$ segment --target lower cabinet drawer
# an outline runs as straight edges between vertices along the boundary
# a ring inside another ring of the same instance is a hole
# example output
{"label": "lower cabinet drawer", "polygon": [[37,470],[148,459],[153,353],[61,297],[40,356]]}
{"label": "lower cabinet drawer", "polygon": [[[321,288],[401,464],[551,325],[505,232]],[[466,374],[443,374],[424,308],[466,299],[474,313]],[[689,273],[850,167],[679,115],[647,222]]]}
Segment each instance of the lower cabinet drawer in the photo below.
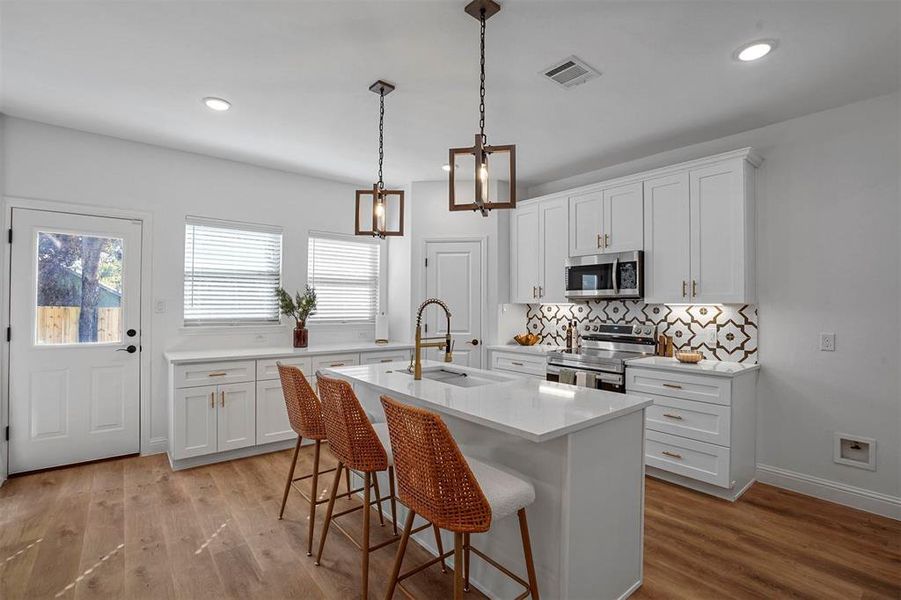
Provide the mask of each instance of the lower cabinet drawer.
{"label": "lower cabinet drawer", "polygon": [[678,373],[669,371],[638,367],[628,366],[626,370],[626,388],[628,392],[636,392],[642,394],[654,394],[729,406],[731,403],[731,382],[728,378],[688,373]]}
{"label": "lower cabinet drawer", "polygon": [[228,361],[177,365],[174,369],[174,379],[173,384],[175,388],[179,388],[236,383],[253,382],[255,378],[256,365],[254,360],[247,361]]}
{"label": "lower cabinet drawer", "polygon": [[492,352],[492,357],[491,368],[498,370],[543,377],[546,376],[546,361],[544,357],[540,356],[531,356],[512,353]]}
{"label": "lower cabinet drawer", "polygon": [[726,406],[662,396],[649,396],[654,400],[654,404],[645,410],[645,420],[647,429],[680,436],[694,440],[726,446],[730,445],[730,418],[731,408]]}
{"label": "lower cabinet drawer", "polygon": [[256,361],[256,377],[257,381],[279,379],[279,375],[277,363],[297,367],[305,376],[309,378],[311,374],[311,366],[312,362],[310,357],[286,357],[275,359],[261,359]]}
{"label": "lower cabinet drawer", "polygon": [[314,375],[320,369],[357,365],[360,364],[360,355],[355,353],[353,354],[341,354],[316,356],[312,358],[312,371]]}
{"label": "lower cabinet drawer", "polygon": [[730,470],[730,450],[723,447],[650,430],[646,430],[645,447],[646,464],[666,471],[725,488],[731,487]]}
{"label": "lower cabinet drawer", "polygon": [[394,362],[400,361],[409,363],[411,358],[411,350],[396,350],[394,351],[386,351],[361,353],[361,364],[374,364]]}

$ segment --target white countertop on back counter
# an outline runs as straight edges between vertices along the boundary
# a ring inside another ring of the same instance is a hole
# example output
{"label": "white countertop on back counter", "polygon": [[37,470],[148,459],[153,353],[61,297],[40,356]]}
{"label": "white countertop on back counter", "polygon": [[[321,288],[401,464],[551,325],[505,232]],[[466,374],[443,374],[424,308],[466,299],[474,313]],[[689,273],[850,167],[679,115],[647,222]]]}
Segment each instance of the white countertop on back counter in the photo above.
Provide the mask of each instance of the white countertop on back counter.
{"label": "white countertop on back counter", "polygon": [[506,375],[497,372],[432,361],[422,361],[424,372],[444,369],[466,373],[474,380],[482,380],[471,387],[463,387],[427,378],[416,381],[409,372],[404,372],[405,363],[394,363],[328,368],[322,371],[353,383],[371,387],[396,399],[537,442],[543,442],[608,421],[645,408],[653,403],[649,397],[633,394],[624,394]]}
{"label": "white countertop on back counter", "polygon": [[342,343],[312,345],[306,348],[280,347],[267,347],[222,349],[173,351],[164,353],[164,358],[171,363],[176,364],[227,360],[243,360],[262,359],[295,356],[312,356],[328,354],[370,352],[397,350],[408,350],[413,348],[413,344],[401,342],[390,342],[386,344],[377,344],[373,342],[344,342]]}
{"label": "white countertop on back counter", "polygon": [[524,346],[516,344],[500,344],[498,345],[486,345],[486,349],[493,351],[501,351],[522,354],[546,356],[549,352],[557,351],[564,348],[560,346],[538,344],[531,346]]}
{"label": "white countertop on back counter", "polygon": [[731,377],[759,369],[761,365],[725,361],[703,360],[696,364],[682,363],[672,357],[653,356],[649,357],[631,359],[626,361],[626,367],[640,367],[688,373],[694,373],[727,377]]}

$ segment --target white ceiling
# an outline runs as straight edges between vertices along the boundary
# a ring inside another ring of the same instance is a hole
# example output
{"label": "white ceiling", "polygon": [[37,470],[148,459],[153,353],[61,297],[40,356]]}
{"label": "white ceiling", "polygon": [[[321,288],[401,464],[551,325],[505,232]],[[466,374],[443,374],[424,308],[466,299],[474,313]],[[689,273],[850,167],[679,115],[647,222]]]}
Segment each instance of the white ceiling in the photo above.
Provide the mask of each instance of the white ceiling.
{"label": "white ceiling", "polygon": [[[10,115],[288,170],[361,183],[375,178],[378,98],[366,89],[377,77],[396,82],[398,90],[387,98],[385,178],[390,183],[442,178],[448,147],[470,145],[477,129],[478,23],[463,12],[464,1],[331,1],[327,2],[205,1],[3,1],[0,5],[1,111]],[[689,144],[730,134],[896,90],[899,85],[899,2],[786,2],[668,1],[580,2],[507,0],[501,13],[488,22],[488,64],[487,131],[490,143],[516,143],[520,183],[534,184]],[[566,92],[540,76],[538,71],[573,53],[604,73],[586,84]],[[731,58],[738,45],[759,38],[778,38],[779,49],[758,63],[740,64]],[[199,100],[208,94],[229,99],[234,105],[228,113],[212,113]]]}

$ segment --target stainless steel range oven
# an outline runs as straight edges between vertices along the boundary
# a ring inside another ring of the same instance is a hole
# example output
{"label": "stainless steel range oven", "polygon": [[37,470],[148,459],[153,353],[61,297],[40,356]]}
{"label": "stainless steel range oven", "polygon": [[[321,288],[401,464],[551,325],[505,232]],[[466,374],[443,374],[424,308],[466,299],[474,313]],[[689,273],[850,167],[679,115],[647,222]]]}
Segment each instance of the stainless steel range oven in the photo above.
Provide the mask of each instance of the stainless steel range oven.
{"label": "stainless steel range oven", "polygon": [[571,300],[608,299],[613,298],[641,298],[643,294],[643,251],[638,251],[576,257],[568,259],[565,264],[566,297]]}
{"label": "stainless steel range oven", "polygon": [[577,349],[556,351],[548,354],[546,380],[623,393],[625,389],[624,380],[625,360],[654,354],[656,346],[655,337],[656,326],[649,324],[617,325],[612,324],[586,326],[581,335],[581,347]]}

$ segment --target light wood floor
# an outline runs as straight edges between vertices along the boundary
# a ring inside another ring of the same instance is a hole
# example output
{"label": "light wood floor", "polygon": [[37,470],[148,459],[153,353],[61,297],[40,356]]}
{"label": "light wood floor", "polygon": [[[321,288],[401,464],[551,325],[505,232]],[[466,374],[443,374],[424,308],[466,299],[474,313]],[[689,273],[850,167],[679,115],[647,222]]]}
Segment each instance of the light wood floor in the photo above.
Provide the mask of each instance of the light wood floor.
{"label": "light wood floor", "polygon": [[[285,452],[173,473],[163,456],[123,459],[12,478],[0,491],[0,598],[217,598],[356,598],[360,560],[352,545],[335,530],[329,537],[321,568],[306,556],[306,503],[293,491],[283,522],[276,519],[290,454]],[[734,505],[648,478],[647,487],[645,584],[633,598],[842,598],[901,598],[901,523],[759,484]],[[450,597],[453,577],[434,567],[405,583],[418,598]],[[382,598],[394,551],[393,546],[372,555],[370,597]],[[427,557],[422,549],[412,543],[406,555],[411,564]],[[351,531],[360,531],[360,513],[343,518]],[[391,532],[388,524],[374,534],[378,538]],[[332,478],[326,475],[323,491]]]}

